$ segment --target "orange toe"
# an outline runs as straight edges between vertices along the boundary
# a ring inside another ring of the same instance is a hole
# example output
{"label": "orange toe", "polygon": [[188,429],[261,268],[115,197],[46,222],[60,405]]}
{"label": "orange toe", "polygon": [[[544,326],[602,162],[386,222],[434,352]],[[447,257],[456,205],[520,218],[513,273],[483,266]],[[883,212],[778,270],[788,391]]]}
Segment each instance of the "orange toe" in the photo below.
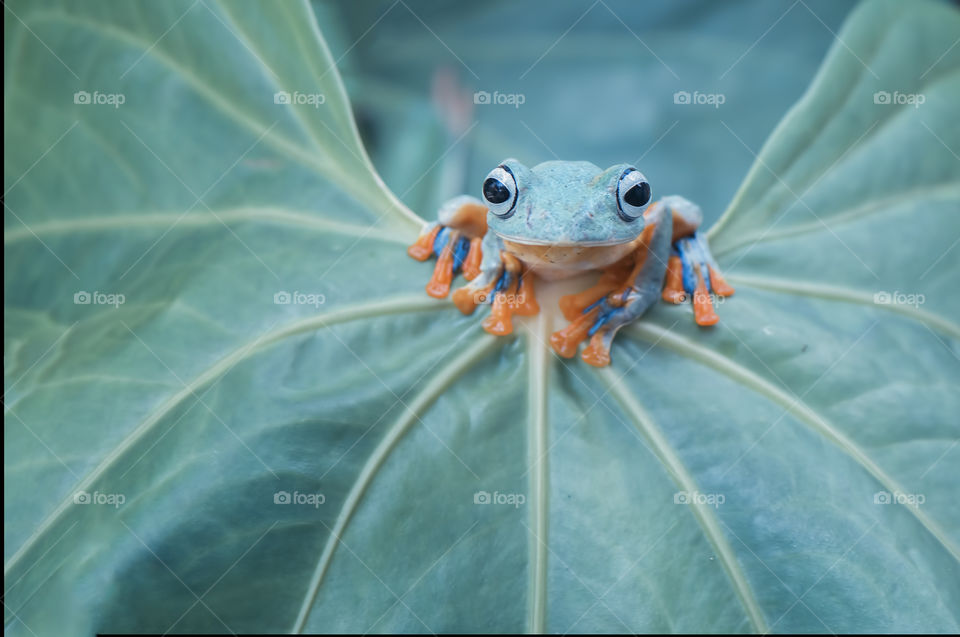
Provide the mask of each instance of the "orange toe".
{"label": "orange toe", "polygon": [[695,320],[698,325],[705,326],[710,326],[717,323],[719,319],[713,308],[713,304],[702,277],[698,271],[698,284],[694,294],[693,303]]}
{"label": "orange toe", "polygon": [[609,365],[611,361],[609,351],[604,345],[603,340],[603,330],[598,330],[591,338],[589,345],[585,348],[582,354],[582,359],[587,363],[596,367],[605,367]]}
{"label": "orange toe", "polygon": [[470,248],[462,266],[462,271],[465,278],[469,281],[474,279],[481,273],[482,251],[481,249],[482,239],[478,238],[474,238],[470,240]]}
{"label": "orange toe", "polygon": [[564,358],[572,358],[576,353],[577,347],[580,341],[572,338],[561,330],[553,333],[550,338],[551,346],[558,355]]}
{"label": "orange toe", "polygon": [[520,316],[533,316],[538,314],[540,308],[535,296],[534,281],[534,274],[528,271],[523,274],[517,293],[514,305],[514,313]]}
{"label": "orange toe", "polygon": [[665,301],[676,304],[681,303],[686,299],[686,294],[683,288],[682,273],[682,260],[678,257],[674,255],[669,257],[662,298]]}
{"label": "orange toe", "polygon": [[472,314],[476,308],[477,304],[482,301],[481,296],[484,292],[473,290],[466,285],[454,291],[452,298],[454,304],[463,314],[468,315]]}
{"label": "orange toe", "polygon": [[716,294],[721,297],[727,297],[733,295],[735,291],[733,287],[728,284],[723,278],[714,268],[710,267],[709,271],[711,286]]}
{"label": "orange toe", "polygon": [[493,335],[502,336],[511,334],[513,330],[511,312],[509,307],[503,294],[497,294],[494,299],[490,315],[483,321],[482,326],[484,330]]}
{"label": "orange toe", "polygon": [[567,358],[573,357],[576,353],[578,345],[587,338],[590,329],[596,317],[598,310],[594,309],[589,312],[578,317],[566,327],[553,333],[550,338],[551,344],[556,353],[562,357]]}
{"label": "orange toe", "polygon": [[577,294],[569,294],[561,297],[558,302],[558,305],[563,315],[567,321],[574,321],[579,317],[582,312],[582,308]]}
{"label": "orange toe", "polygon": [[451,255],[447,254],[448,251],[444,250],[438,259],[432,276],[426,287],[427,294],[435,298],[441,299],[445,298],[449,294],[450,286],[453,276],[453,261]]}
{"label": "orange toe", "polygon": [[438,224],[431,231],[420,236],[415,243],[408,247],[408,255],[419,261],[424,261],[430,257],[433,251],[433,247],[435,239],[441,228]]}

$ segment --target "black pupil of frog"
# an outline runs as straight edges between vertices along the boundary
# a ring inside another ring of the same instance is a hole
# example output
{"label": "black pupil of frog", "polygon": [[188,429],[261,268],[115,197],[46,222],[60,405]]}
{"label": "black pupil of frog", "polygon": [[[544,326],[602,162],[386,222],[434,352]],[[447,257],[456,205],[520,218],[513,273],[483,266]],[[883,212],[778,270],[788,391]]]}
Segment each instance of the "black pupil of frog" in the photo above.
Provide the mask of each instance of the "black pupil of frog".
{"label": "black pupil of frog", "polygon": [[631,187],[623,196],[624,201],[630,205],[636,207],[642,206],[649,202],[651,194],[650,188],[648,182],[642,182]]}
{"label": "black pupil of frog", "polygon": [[485,199],[492,204],[498,204],[506,202],[511,197],[510,192],[504,184],[495,178],[491,177],[486,179],[483,185],[483,194]]}

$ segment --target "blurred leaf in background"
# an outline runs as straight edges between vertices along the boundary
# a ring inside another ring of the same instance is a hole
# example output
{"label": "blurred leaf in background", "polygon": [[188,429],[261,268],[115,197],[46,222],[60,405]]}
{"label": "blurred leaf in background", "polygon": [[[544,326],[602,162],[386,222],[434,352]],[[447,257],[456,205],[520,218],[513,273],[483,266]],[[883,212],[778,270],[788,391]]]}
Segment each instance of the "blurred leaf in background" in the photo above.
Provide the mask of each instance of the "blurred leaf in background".
{"label": "blurred leaf in background", "polygon": [[[605,167],[620,162],[637,162],[660,195],[679,193],[703,205],[708,225],[718,218],[755,158],[729,131],[728,127],[756,152],[789,107],[803,94],[853,2],[711,2],[704,0],[664,3],[615,1],[530,5],[506,2],[453,5],[441,2],[384,2],[316,5],[323,10],[339,9],[337,20],[348,31],[331,44],[357,110],[365,116],[377,165],[389,185],[423,216],[431,217],[443,199],[465,191],[477,195],[481,179],[506,156],[513,156],[530,166],[550,159],[586,160]],[[450,75],[467,96],[475,125],[457,144],[461,129],[442,137],[443,105],[430,104],[435,83]],[[723,94],[721,107],[675,104],[674,93]],[[474,92],[521,96],[521,105],[473,104]],[[430,167],[443,154],[445,160]]]}
{"label": "blurred leaf in background", "polygon": [[[5,4],[5,630],[12,635],[140,631],[956,632],[960,626],[960,510],[955,499],[960,381],[956,243],[960,230],[960,135],[954,116],[960,96],[960,15],[942,2],[741,2],[447,5],[438,3],[69,2],[48,0]],[[404,247],[433,208],[510,154],[528,163],[555,158],[639,162],[660,194],[676,191],[704,205],[713,244],[737,291],[714,330],[697,329],[686,306],[658,306],[617,340],[613,366],[602,371],[553,357],[545,343],[555,317],[545,311],[508,338],[487,337],[473,318],[422,293],[430,267],[407,258]],[[472,103],[476,91],[524,97],[522,105]],[[373,160],[367,157],[337,68],[343,68]]]}

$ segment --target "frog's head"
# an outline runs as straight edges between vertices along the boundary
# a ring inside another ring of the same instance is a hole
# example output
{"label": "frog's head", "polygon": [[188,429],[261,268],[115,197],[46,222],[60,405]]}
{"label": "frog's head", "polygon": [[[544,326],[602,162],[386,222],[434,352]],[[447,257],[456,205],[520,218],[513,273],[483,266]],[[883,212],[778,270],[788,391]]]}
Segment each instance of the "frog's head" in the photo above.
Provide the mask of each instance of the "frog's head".
{"label": "frog's head", "polygon": [[577,161],[548,161],[530,169],[514,159],[507,159],[493,170],[484,181],[482,189],[483,199],[489,210],[487,217],[489,228],[505,240],[515,244],[557,246],[609,246],[628,243],[640,235],[645,226],[643,212],[651,198],[650,186],[643,174],[628,164],[618,164],[603,171],[592,163]]}

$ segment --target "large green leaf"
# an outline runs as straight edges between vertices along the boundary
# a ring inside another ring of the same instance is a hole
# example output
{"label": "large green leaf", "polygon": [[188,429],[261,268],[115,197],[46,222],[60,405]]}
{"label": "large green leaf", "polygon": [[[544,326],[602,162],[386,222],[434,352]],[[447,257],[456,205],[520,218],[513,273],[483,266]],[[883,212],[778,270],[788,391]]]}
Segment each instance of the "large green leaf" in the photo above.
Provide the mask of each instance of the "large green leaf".
{"label": "large green leaf", "polygon": [[[522,325],[517,338],[494,339],[481,332],[478,321],[422,294],[429,267],[409,260],[402,246],[417,233],[417,219],[384,188],[367,161],[333,62],[306,3],[203,2],[187,3],[8,3],[6,11],[5,176],[5,629],[12,634],[85,634],[100,630],[203,631],[957,631],[960,626],[960,510],[956,498],[960,387],[956,244],[960,226],[960,135],[953,112],[960,97],[960,16],[935,3],[868,2],[853,12],[809,91],[772,135],[711,239],[739,292],[720,308],[722,323],[711,331],[696,329],[687,306],[658,307],[617,339],[613,367],[601,371],[553,356],[543,342],[560,320],[549,311]],[[276,91],[324,94],[322,106],[274,104]],[[873,103],[877,90],[925,96],[921,107]],[[74,104],[75,91],[123,94],[123,105]],[[73,302],[80,291],[125,295],[120,307]],[[882,504],[883,492],[922,498],[922,505]],[[753,155],[734,127],[723,148]],[[274,294],[287,291],[318,303],[274,304]],[[474,504],[482,490],[518,502],[514,504]],[[881,292],[923,304],[875,304]],[[281,491],[302,496],[303,504],[274,503]],[[77,492],[123,504],[77,503]],[[678,505],[683,490],[710,497]],[[543,288],[542,307],[561,290]]]}

